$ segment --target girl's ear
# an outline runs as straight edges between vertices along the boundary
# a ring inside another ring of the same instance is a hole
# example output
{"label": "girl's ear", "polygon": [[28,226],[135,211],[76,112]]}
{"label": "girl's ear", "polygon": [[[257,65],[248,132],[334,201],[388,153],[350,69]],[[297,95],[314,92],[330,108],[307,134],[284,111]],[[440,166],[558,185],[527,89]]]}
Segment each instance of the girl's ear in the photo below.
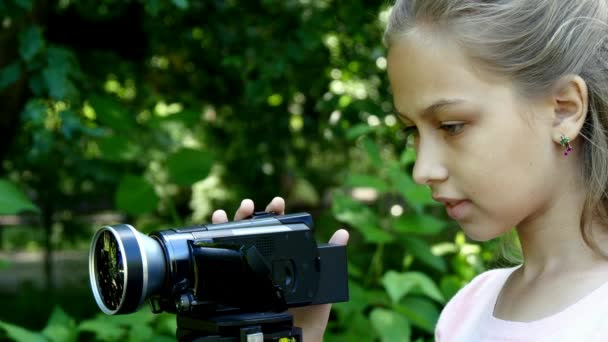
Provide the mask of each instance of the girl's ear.
{"label": "girl's ear", "polygon": [[571,142],[578,136],[587,116],[588,108],[588,89],[585,81],[579,75],[568,75],[559,80],[553,91],[551,100],[554,111],[553,130],[553,140],[559,143],[561,139],[562,135],[567,137]]}

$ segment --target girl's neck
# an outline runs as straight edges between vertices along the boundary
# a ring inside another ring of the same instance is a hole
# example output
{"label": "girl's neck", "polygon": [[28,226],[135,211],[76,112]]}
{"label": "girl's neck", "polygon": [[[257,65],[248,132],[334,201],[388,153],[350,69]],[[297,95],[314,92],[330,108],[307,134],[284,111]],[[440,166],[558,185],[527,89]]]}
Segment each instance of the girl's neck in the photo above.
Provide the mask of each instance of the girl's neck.
{"label": "girl's neck", "polygon": [[[522,249],[524,260],[522,271],[525,276],[534,277],[544,274],[551,274],[565,272],[592,270],[599,265],[608,265],[608,261],[589,247],[583,239],[580,227],[581,217],[586,194],[580,191],[582,185],[573,181],[563,185],[557,193],[563,195],[556,195],[551,202],[536,210],[536,214],[518,225],[517,230]],[[594,219],[591,226],[592,237],[601,249],[608,250],[608,228]]]}
{"label": "girl's neck", "polygon": [[[535,278],[541,275],[578,271],[584,272],[600,265],[604,266],[608,265],[608,260],[591,249],[583,239],[580,227],[580,215],[547,215],[527,224],[520,225],[517,230],[522,249],[524,260],[524,264],[521,271],[525,278]],[[592,225],[593,238],[601,249],[608,250],[608,228],[594,221]],[[552,211],[563,212],[558,206],[548,210]]]}

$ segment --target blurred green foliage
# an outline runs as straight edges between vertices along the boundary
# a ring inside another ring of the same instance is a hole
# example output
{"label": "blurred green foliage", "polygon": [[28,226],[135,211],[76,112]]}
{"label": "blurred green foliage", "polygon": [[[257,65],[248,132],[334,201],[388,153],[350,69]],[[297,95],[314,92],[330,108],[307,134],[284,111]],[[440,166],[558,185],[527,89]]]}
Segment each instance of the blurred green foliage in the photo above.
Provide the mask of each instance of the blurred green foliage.
{"label": "blurred green foliage", "polygon": [[[226,208],[230,216],[243,198],[253,198],[259,211],[277,194],[287,199],[287,212],[308,211],[314,214],[318,240],[326,240],[337,228],[346,227],[351,233],[349,248],[350,302],[335,305],[326,336],[328,341],[430,341],[440,310],[457,290],[491,263],[495,246],[470,244],[430,197],[429,189],[415,185],[410,175],[415,155],[408,150],[391,105],[382,32],[390,8],[385,0],[359,2],[335,0],[172,0],[98,0],[70,1],[0,0],[0,100],[4,117],[0,121],[0,133],[6,143],[1,149],[0,213],[35,216],[46,233],[46,249],[64,248],[66,239],[87,243],[95,226],[74,218],[101,212],[118,212],[143,232],[209,220],[214,208]],[[73,341],[88,335],[100,340],[139,340],[172,335],[175,328],[166,316],[154,316],[145,311],[118,319],[102,316],[73,318],[57,307],[52,313],[45,328],[36,333],[7,322],[0,324],[0,339]]]}

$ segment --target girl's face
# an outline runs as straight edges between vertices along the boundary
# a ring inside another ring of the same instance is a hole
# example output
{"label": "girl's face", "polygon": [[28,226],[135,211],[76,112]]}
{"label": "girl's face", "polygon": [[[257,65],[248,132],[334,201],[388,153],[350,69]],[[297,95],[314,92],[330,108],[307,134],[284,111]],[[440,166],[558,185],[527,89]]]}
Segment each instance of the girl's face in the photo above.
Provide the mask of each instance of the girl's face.
{"label": "girl's face", "polygon": [[[391,45],[388,57],[388,71],[396,109],[405,125],[414,128],[417,157],[413,173],[414,180],[431,188],[434,198],[445,203],[448,214],[458,222],[468,236],[476,240],[487,240],[498,236],[526,220],[534,219],[536,215],[551,206],[550,200],[556,193],[560,180],[555,169],[555,145],[551,137],[551,106],[520,101],[511,82],[476,71],[459,46],[415,31]],[[453,200],[465,200],[456,205],[451,205]]]}

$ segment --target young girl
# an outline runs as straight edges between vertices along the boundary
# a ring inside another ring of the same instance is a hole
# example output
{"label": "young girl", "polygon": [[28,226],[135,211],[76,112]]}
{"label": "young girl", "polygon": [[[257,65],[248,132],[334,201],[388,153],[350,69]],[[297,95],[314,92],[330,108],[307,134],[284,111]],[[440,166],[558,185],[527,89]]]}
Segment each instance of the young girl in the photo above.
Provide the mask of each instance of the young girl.
{"label": "young girl", "polygon": [[[448,215],[456,220],[470,238],[481,241],[496,238],[516,227],[525,260],[521,266],[488,271],[478,276],[454,296],[443,310],[436,328],[436,341],[608,341],[608,143],[608,2],[604,0],[398,0],[393,7],[385,35],[388,52],[388,71],[396,109],[408,132],[413,134],[417,157],[412,175],[417,183],[429,186],[435,199],[445,205]],[[294,310],[297,325],[302,326],[307,341],[321,341],[330,306]],[[239,219],[253,213],[253,202],[245,199],[234,217]],[[285,205],[281,198],[275,198],[266,209],[282,213]],[[342,229],[332,237],[333,242],[346,243],[349,235]],[[213,222],[227,221],[225,211],[215,211]]]}

